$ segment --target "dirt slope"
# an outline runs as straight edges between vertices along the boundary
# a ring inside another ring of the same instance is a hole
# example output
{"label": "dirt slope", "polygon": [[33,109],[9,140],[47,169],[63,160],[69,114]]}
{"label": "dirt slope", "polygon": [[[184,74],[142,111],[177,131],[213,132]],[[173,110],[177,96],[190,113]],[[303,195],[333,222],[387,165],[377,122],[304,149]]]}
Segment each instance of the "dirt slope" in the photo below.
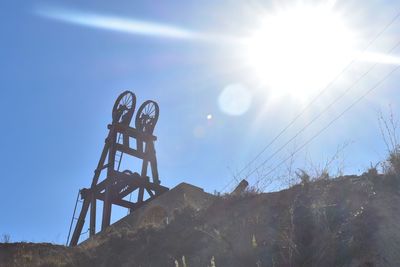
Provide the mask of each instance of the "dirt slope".
{"label": "dirt slope", "polygon": [[102,242],[94,242],[89,246],[84,245],[74,248],[41,244],[10,244],[0,245],[0,266],[188,266],[362,266],[400,266],[400,242],[399,209],[400,201],[398,176],[366,175],[360,177],[348,176],[330,180],[322,180],[273,193],[259,194],[247,193],[240,196],[217,197],[205,208],[200,210],[187,207],[176,213],[173,220],[158,227],[151,226],[141,229],[133,228],[127,224],[102,234]]}

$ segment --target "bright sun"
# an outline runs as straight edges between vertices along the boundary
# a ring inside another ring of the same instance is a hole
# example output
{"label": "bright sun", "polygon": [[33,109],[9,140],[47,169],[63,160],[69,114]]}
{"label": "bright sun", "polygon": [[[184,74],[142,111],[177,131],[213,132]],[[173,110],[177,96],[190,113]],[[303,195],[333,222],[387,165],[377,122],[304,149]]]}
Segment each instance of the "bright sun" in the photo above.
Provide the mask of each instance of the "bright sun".
{"label": "bright sun", "polygon": [[279,96],[289,95],[305,99],[328,84],[351,59],[355,51],[355,34],[347,27],[343,18],[330,7],[325,5],[313,6],[298,5],[288,9],[282,10],[273,14],[266,15],[261,24],[245,41],[245,59],[261,83],[268,87],[272,95]]}

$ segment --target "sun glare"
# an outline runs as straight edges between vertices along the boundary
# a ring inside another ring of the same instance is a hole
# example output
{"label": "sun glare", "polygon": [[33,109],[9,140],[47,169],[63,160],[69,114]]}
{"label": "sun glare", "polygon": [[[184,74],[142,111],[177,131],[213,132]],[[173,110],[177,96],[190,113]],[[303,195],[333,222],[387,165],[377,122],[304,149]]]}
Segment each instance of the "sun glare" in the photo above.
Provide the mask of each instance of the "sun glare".
{"label": "sun glare", "polygon": [[355,51],[356,40],[354,34],[339,14],[333,11],[331,6],[322,5],[318,6],[310,6],[298,5],[290,9],[280,10],[279,12],[267,14],[263,19],[261,24],[245,41],[245,60],[257,78],[257,80],[267,87],[272,95],[279,96],[289,95],[305,99],[328,84],[331,79],[336,76],[351,58]]}

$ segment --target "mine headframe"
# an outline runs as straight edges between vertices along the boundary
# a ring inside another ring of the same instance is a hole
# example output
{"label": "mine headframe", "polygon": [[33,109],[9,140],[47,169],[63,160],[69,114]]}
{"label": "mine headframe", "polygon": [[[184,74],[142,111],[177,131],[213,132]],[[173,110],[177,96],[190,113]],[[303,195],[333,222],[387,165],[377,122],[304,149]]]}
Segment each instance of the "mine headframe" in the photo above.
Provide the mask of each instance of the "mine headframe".
{"label": "mine headframe", "polygon": [[[85,188],[80,190],[80,195],[83,203],[69,245],[76,246],[80,238],[87,214],[90,208],[89,236],[96,235],[96,201],[103,201],[102,221],[101,230],[103,230],[110,225],[112,205],[116,205],[127,208],[132,211],[155,198],[169,189],[160,185],[154,143],[157,139],[153,132],[159,116],[159,108],[156,102],[149,100],[144,102],[140,107],[136,115],[135,122],[135,127],[130,127],[130,123],[134,114],[136,103],[136,98],[135,94],[129,91],[125,91],[117,98],[112,111],[112,123],[108,125],[109,133],[105,140],[105,144],[97,167],[94,172],[92,183],[90,188]],[[134,157],[141,161],[141,169],[139,173],[129,169],[120,171],[121,163],[123,155]],[[134,191],[138,194],[136,201],[126,200],[126,197]],[[146,200],[144,194],[146,190],[148,197]],[[100,177],[105,174],[105,178],[101,181]],[[150,166],[151,173],[147,173]]]}

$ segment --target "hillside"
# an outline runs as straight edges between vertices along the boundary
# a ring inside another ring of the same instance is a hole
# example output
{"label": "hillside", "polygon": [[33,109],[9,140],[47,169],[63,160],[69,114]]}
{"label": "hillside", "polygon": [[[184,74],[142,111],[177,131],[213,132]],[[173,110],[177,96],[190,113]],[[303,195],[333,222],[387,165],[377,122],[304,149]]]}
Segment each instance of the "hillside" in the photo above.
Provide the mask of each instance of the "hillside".
{"label": "hillside", "polygon": [[74,248],[48,244],[17,243],[0,245],[0,266],[188,266],[355,266],[400,266],[400,247],[399,178],[393,175],[380,175],[372,173],[359,176],[345,176],[329,180],[320,180],[300,185],[278,192],[257,194],[249,191],[237,196],[212,196],[188,185],[165,193],[171,201],[159,201],[166,205],[176,205],[165,213],[174,215],[165,222],[162,212],[151,213],[151,221],[147,215],[139,222],[133,217],[140,218],[139,213],[130,215],[94,238]]}

